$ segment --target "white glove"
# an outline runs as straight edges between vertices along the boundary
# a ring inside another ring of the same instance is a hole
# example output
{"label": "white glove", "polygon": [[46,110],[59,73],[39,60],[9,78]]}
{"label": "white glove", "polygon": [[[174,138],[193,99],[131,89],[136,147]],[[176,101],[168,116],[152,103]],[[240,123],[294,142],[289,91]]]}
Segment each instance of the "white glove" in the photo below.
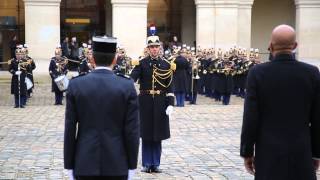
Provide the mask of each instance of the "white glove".
{"label": "white glove", "polygon": [[129,170],[128,173],[128,180],[132,180],[135,174],[135,169],[131,170]]}
{"label": "white glove", "polygon": [[18,75],[18,77],[21,73],[21,71],[17,71],[16,70],[15,75]]}
{"label": "white glove", "polygon": [[173,106],[169,105],[166,110],[166,115],[168,115],[170,117],[173,111]]}
{"label": "white glove", "polygon": [[72,168],[71,171],[69,168],[68,173],[69,180],[75,180],[73,173],[73,172]]}

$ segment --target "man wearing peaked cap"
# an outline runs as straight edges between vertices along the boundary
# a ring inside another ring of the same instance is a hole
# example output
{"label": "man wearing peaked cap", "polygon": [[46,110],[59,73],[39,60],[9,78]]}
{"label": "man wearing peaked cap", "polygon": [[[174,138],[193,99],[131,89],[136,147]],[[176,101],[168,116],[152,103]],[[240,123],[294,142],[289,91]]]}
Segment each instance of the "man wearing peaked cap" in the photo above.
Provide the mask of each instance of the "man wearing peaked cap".
{"label": "man wearing peaked cap", "polygon": [[69,170],[69,176],[73,179],[73,175],[79,180],[109,179],[122,180],[131,179],[137,166],[139,143],[139,128],[138,105],[137,94],[132,80],[124,76],[114,74],[112,69],[116,61],[116,47],[117,41],[115,38],[101,37],[93,37],[93,51],[97,66],[95,70],[85,76],[80,76],[71,80],[67,92],[67,101],[65,121],[64,150],[64,167]]}
{"label": "man wearing peaked cap", "polygon": [[149,51],[149,55],[140,61],[139,65],[135,66],[132,71],[131,76],[135,81],[139,80],[140,84],[139,104],[140,108],[141,133],[142,143],[142,164],[143,168],[142,171],[149,173],[153,172],[157,173],[161,172],[159,168],[160,164],[162,146],[161,145],[162,140],[170,139],[169,117],[173,109],[174,98],[172,86],[172,82],[173,72],[169,62],[163,59],[159,56],[160,46],[160,41],[158,36],[151,36],[147,38],[147,42]]}

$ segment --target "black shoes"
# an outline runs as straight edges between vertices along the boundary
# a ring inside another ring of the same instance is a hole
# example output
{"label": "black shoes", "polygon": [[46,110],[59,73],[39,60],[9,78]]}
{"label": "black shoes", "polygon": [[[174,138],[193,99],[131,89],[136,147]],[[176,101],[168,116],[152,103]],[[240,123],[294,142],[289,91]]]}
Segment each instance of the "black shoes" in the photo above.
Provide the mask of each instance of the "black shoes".
{"label": "black shoes", "polygon": [[26,107],[22,105],[20,106],[14,106],[14,108],[24,108]]}
{"label": "black shoes", "polygon": [[151,168],[149,167],[143,167],[141,171],[142,172],[147,173],[151,173]]}
{"label": "black shoes", "polygon": [[162,173],[162,171],[158,168],[160,167],[143,167],[141,171],[141,172],[148,173]]}
{"label": "black shoes", "polygon": [[152,169],[151,167],[151,172],[158,173],[162,173],[162,171],[158,168],[160,167],[153,167]]}

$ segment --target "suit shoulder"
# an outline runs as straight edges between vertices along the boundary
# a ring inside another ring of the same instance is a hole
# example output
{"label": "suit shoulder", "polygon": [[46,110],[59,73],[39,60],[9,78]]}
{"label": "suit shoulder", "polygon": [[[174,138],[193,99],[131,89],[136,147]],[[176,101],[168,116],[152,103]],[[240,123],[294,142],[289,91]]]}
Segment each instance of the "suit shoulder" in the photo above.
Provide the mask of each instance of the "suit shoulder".
{"label": "suit shoulder", "polygon": [[318,66],[317,68],[316,66],[305,62],[297,61],[299,65],[311,71],[315,71],[319,72]]}
{"label": "suit shoulder", "polygon": [[87,75],[82,74],[84,75],[79,74],[78,76],[75,76],[70,79],[69,83],[71,84],[72,82],[72,84],[83,83],[80,81],[83,81]]}

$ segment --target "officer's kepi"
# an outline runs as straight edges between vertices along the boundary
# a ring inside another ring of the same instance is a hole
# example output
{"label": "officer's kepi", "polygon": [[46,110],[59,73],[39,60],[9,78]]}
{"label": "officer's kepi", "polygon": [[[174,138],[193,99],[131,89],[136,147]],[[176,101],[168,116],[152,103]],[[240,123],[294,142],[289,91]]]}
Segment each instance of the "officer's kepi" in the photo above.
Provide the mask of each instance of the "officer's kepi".
{"label": "officer's kepi", "polygon": [[93,44],[93,52],[97,53],[101,53],[112,54],[116,53],[117,45],[117,38],[104,36],[96,36],[92,38]]}

